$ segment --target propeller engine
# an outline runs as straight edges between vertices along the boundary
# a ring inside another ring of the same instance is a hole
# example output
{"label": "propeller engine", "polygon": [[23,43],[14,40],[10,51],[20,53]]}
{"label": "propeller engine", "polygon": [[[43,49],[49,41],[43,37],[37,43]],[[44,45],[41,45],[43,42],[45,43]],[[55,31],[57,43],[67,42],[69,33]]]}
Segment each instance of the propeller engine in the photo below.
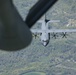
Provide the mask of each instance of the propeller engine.
{"label": "propeller engine", "polygon": [[51,35],[53,36],[51,37],[56,39],[58,36],[57,34],[59,33],[54,33],[54,31]]}
{"label": "propeller engine", "polygon": [[67,32],[62,32],[61,34],[62,38],[67,38],[67,34],[68,36]]}
{"label": "propeller engine", "polygon": [[34,39],[38,38],[40,38],[38,37],[42,34],[34,33],[31,35],[36,38]]}

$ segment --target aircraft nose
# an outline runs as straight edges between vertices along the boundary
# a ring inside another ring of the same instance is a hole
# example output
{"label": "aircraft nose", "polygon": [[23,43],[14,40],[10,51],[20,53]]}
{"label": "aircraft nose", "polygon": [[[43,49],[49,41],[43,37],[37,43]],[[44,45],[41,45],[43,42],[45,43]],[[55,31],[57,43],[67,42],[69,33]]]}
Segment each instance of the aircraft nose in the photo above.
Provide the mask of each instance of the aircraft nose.
{"label": "aircraft nose", "polygon": [[49,42],[49,40],[43,40],[42,42],[43,46],[47,46]]}
{"label": "aircraft nose", "polygon": [[47,41],[42,41],[42,45],[46,47],[48,43]]}
{"label": "aircraft nose", "polygon": [[43,45],[46,46],[47,44],[47,42],[43,42]]}

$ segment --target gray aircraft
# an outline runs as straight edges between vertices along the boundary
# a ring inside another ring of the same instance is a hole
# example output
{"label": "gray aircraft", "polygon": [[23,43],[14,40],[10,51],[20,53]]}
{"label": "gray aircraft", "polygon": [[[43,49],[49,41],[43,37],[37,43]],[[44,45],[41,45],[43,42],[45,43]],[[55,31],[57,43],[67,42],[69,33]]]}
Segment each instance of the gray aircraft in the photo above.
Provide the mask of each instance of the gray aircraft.
{"label": "gray aircraft", "polygon": [[35,38],[36,38],[38,34],[40,34],[40,38],[41,42],[44,46],[48,46],[46,45],[48,44],[50,39],[50,35],[48,34],[52,33],[54,35],[52,35],[56,40],[56,36],[58,36],[54,33],[62,33],[64,38],[65,36],[66,38],[66,32],[70,32],[68,33],[72,32],[76,32],[76,29],[49,29],[48,27],[49,23],[61,22],[58,20],[48,20],[45,19],[37,21],[42,24],[41,27],[41,29],[31,29],[31,32],[34,34]]}

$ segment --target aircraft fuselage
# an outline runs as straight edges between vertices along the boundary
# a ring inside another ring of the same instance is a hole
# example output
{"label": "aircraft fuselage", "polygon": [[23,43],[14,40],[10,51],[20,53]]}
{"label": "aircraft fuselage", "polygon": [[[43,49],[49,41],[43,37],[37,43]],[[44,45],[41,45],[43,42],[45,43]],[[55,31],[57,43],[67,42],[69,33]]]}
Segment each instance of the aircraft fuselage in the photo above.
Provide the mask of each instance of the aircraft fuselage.
{"label": "aircraft fuselage", "polygon": [[45,29],[42,33],[41,37],[41,41],[44,46],[45,46],[49,43],[50,37],[49,39],[49,35],[46,31]]}
{"label": "aircraft fuselage", "polygon": [[49,42],[50,38],[49,37],[49,33],[47,31],[48,27],[47,29],[46,23],[43,19],[42,27],[40,28],[42,29],[41,40],[42,43],[45,47]]}

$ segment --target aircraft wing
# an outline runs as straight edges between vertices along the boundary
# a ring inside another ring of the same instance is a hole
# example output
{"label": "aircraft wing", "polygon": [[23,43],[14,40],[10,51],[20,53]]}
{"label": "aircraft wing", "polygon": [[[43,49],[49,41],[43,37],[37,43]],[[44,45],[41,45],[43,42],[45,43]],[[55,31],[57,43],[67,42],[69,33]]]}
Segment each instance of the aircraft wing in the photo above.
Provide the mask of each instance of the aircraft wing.
{"label": "aircraft wing", "polygon": [[[47,33],[51,33],[55,32],[56,33],[60,33],[64,32],[65,33],[66,32],[71,33],[72,32],[76,32],[76,29],[47,29],[46,31]],[[31,29],[31,32],[34,33],[40,33],[45,32],[43,30],[39,29]]]}
{"label": "aircraft wing", "polygon": [[42,33],[42,30],[40,29],[31,29],[31,32],[34,33]]}
{"label": "aircraft wing", "polygon": [[52,20],[48,21],[49,23],[54,22],[60,22],[60,20]]}
{"label": "aircraft wing", "polygon": [[48,33],[53,33],[51,32],[59,33],[64,32],[65,33],[66,32],[71,33],[72,32],[76,32],[76,29],[53,29],[49,30],[50,29],[46,30]]}

